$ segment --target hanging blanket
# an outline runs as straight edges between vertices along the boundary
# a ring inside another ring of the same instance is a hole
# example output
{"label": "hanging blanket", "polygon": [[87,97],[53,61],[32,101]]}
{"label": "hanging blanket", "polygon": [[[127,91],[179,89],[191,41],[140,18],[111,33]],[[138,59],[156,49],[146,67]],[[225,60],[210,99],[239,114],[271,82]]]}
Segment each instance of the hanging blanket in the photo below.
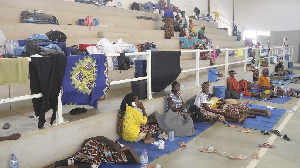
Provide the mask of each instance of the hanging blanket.
{"label": "hanging blanket", "polygon": [[98,103],[98,99],[106,96],[109,84],[108,83],[107,65],[106,58],[105,54],[94,54],[92,55],[83,55],[71,56],[67,58],[67,65],[63,82],[63,92],[62,103],[67,104],[90,105],[97,109]]}
{"label": "hanging blanket", "polygon": [[179,51],[153,51],[152,49],[151,56],[151,60],[152,78],[152,91],[154,92],[158,92],[162,91],[169,85],[178,77],[181,72],[180,65],[180,60],[181,52]]}
{"label": "hanging blanket", "polygon": [[14,58],[10,59],[0,59],[0,85],[7,84],[5,83],[18,82],[16,83],[27,82],[28,80],[28,71],[29,73],[28,66],[28,59],[26,58]]}

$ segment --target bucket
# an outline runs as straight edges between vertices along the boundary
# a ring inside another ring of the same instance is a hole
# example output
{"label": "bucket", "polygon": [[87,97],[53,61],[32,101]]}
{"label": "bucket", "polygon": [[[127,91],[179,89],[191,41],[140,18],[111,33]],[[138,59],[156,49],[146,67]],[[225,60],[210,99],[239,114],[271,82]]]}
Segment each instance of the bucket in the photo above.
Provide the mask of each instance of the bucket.
{"label": "bucket", "polygon": [[146,74],[147,62],[147,60],[136,60],[134,61],[135,67],[135,73],[142,74]]}
{"label": "bucket", "polygon": [[208,69],[208,80],[211,82],[217,82],[218,81],[217,77],[218,73],[218,68],[214,68],[212,69]]}
{"label": "bucket", "polygon": [[225,96],[225,88],[226,90],[225,86],[214,86],[214,94],[216,97],[223,98],[224,100]]}
{"label": "bucket", "polygon": [[293,68],[293,62],[288,62],[288,68]]}
{"label": "bucket", "polygon": [[79,44],[79,49],[83,51],[86,51],[86,48],[90,46],[95,46],[98,44]]}
{"label": "bucket", "polygon": [[285,60],[290,60],[290,55],[286,54],[288,55],[285,55]]}

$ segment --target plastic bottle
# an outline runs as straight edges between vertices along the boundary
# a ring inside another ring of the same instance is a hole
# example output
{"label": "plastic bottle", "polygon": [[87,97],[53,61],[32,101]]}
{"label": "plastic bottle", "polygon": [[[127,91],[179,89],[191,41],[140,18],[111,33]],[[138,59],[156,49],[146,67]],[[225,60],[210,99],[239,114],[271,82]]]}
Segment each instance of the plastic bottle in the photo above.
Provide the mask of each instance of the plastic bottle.
{"label": "plastic bottle", "polygon": [[279,86],[275,85],[274,90],[274,96],[277,97],[277,93],[278,87]]}
{"label": "plastic bottle", "polygon": [[146,149],[143,149],[143,151],[140,157],[140,161],[142,166],[140,167],[142,168],[146,168],[148,163],[148,155]]}
{"label": "plastic bottle", "polygon": [[243,95],[243,94],[242,90],[240,94],[240,99],[242,99]]}
{"label": "plastic bottle", "polygon": [[13,154],[11,154],[11,157],[9,161],[9,168],[18,168],[19,166],[16,156]]}

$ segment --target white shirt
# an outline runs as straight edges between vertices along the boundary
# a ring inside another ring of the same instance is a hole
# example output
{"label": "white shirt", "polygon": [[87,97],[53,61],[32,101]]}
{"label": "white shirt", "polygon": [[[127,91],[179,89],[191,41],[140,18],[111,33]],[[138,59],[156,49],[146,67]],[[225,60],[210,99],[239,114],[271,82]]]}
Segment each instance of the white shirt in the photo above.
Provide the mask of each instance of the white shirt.
{"label": "white shirt", "polygon": [[206,103],[209,104],[210,102],[209,97],[208,99],[208,95],[203,92],[200,92],[197,96],[195,100],[194,105],[197,105],[195,106],[200,107],[202,103]]}

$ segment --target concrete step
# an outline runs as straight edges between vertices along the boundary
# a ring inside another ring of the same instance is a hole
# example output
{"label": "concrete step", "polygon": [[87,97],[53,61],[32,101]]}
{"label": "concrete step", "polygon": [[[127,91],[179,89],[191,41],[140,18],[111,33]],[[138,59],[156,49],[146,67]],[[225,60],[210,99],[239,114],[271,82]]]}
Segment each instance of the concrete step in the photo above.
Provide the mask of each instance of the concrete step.
{"label": "concrete step", "polygon": [[114,29],[110,31],[103,31],[99,32],[99,36],[97,37],[104,38],[126,38],[130,37],[134,38],[138,37],[147,38],[151,38],[164,39],[164,34],[165,34],[164,30],[146,30],[128,29]]}
{"label": "concrete step", "polygon": [[[56,17],[60,25],[66,25],[71,24],[73,25],[78,24],[78,19],[83,19],[87,16],[90,15],[94,17],[92,18],[99,18],[100,25],[105,25],[105,23],[114,23],[114,27],[119,27],[137,29],[154,29],[158,30],[164,24],[160,21],[154,21],[150,20],[138,19],[134,17],[119,16],[111,15],[104,15],[100,13],[92,13],[84,11],[84,12],[71,11],[67,11],[55,9],[53,9],[50,11],[46,13],[52,14]],[[13,23],[19,23],[20,21],[20,13],[21,13],[20,9],[13,7],[8,7],[3,10],[0,11],[0,19],[2,22]],[[9,15],[9,17],[6,16],[7,12]]]}
{"label": "concrete step", "polygon": [[[154,42],[156,45],[158,49],[171,50],[178,49],[179,51],[179,44],[178,40],[174,39],[162,39],[146,38],[134,37],[136,38],[129,37],[127,38],[122,38],[123,41],[130,44],[134,44],[135,45],[139,43],[150,42]],[[101,39],[99,38],[84,38],[86,39],[80,38],[68,38],[68,43],[67,41],[68,46],[75,45],[77,45],[81,43],[92,44],[96,44]],[[114,38],[106,38],[111,42],[117,42],[119,38],[116,38],[112,37]]]}
{"label": "concrete step", "polygon": [[53,0],[49,1],[39,0],[15,0],[13,1],[1,1],[0,4],[5,10],[4,6],[5,7],[12,7],[20,9],[18,10],[20,11],[24,10],[28,10],[30,11],[36,9],[42,10],[47,13],[55,15],[55,13],[49,13],[52,11],[61,11],[79,13],[86,13],[87,15],[94,14],[100,14],[109,16],[113,15],[116,16],[131,17],[135,18],[137,16],[144,16],[153,17],[153,18],[157,17],[157,14],[147,12],[139,11],[135,11],[127,9],[121,9],[121,8],[97,6],[96,5],[80,3],[69,2],[61,0]]}
{"label": "concrete step", "polygon": [[219,46],[221,48],[241,48],[245,47],[245,43],[240,41],[212,41],[212,45],[215,46]]}
{"label": "concrete step", "polygon": [[210,22],[198,20],[193,19],[194,27],[196,26],[199,27],[202,25],[203,25],[207,28],[218,28],[218,24],[215,22]]}

